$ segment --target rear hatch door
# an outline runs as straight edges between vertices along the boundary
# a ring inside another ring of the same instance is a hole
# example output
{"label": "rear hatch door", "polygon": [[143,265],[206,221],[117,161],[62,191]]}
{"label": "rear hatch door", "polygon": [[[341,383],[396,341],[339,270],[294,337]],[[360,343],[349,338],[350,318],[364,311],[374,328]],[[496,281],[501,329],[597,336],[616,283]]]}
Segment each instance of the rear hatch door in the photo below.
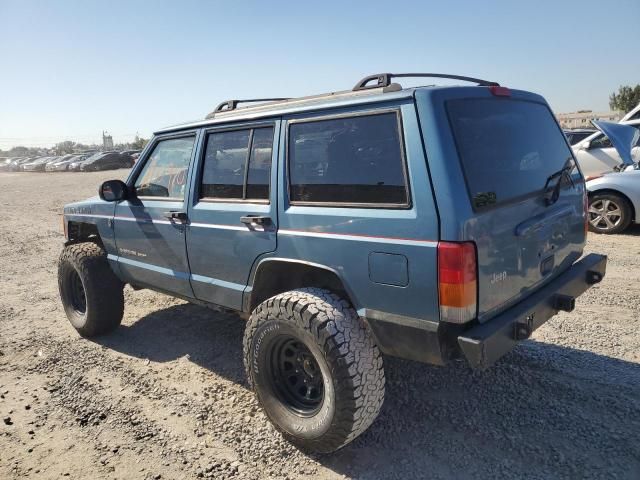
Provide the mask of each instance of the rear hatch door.
{"label": "rear hatch door", "polygon": [[[474,241],[477,247],[478,265],[478,318],[482,322],[517,302],[565,270],[581,256],[586,237],[584,209],[584,182],[567,141],[545,101],[533,101],[528,97],[486,95],[479,98],[455,98],[445,102],[446,111],[463,174],[471,209],[468,218],[462,221],[459,239]],[[566,174],[561,172],[567,166]]]}

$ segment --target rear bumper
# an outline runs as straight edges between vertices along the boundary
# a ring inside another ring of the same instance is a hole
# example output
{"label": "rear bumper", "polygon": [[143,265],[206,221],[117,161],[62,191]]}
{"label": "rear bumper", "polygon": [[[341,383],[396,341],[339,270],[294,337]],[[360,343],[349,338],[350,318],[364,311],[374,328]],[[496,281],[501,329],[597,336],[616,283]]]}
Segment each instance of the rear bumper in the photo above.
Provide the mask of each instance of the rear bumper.
{"label": "rear bumper", "polygon": [[602,255],[589,254],[555,279],[513,307],[485,323],[474,327],[457,337],[460,349],[472,368],[486,369],[515,347],[518,342],[527,338],[536,329],[542,325],[561,310],[569,311],[573,309],[574,300],[594,284],[600,282],[605,275],[607,257]]}

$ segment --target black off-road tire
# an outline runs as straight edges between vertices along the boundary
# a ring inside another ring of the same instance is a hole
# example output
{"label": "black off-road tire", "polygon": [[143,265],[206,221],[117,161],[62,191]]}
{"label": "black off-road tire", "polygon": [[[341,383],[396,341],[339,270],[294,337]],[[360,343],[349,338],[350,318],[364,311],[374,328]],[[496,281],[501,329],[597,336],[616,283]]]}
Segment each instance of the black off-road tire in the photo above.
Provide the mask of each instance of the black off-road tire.
{"label": "black off-road tire", "polygon": [[622,232],[627,229],[633,220],[632,209],[628,201],[620,195],[613,193],[604,192],[591,195],[589,199],[589,230],[596,233],[609,234],[617,234]]}
{"label": "black off-road tire", "polygon": [[69,320],[78,333],[84,337],[92,337],[111,332],[119,326],[123,317],[124,307],[123,283],[118,279],[109,266],[105,252],[102,247],[93,242],[85,242],[66,246],[60,256],[58,266],[58,285],[63,306]]}
{"label": "black off-road tire", "polygon": [[[385,379],[382,356],[370,331],[347,301],[328,291],[317,288],[302,288],[277,295],[265,301],[254,310],[247,324],[244,336],[244,361],[248,379],[264,411],[276,428],[291,442],[303,450],[324,453],[332,452],[346,445],[366,430],[377,417],[384,401]],[[291,395],[286,393],[291,387],[286,384],[288,378],[286,347],[297,342],[296,352],[314,356],[309,361],[318,362],[311,372],[321,373],[321,378],[307,376],[303,381],[315,379],[321,383],[322,397],[318,400],[310,393],[310,399],[319,403],[315,407],[289,401]],[[284,364],[274,360],[274,354],[281,352],[277,347],[286,341],[284,355]],[[283,369],[280,365],[284,365],[285,375],[278,375]]]}

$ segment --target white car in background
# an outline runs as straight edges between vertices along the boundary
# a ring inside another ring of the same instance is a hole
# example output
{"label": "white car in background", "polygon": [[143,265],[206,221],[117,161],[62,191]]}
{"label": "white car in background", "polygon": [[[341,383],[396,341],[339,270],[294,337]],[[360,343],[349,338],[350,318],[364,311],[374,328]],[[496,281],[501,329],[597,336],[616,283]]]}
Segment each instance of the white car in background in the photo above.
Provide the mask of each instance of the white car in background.
{"label": "white car in background", "polygon": [[640,130],[628,122],[616,124],[605,122],[593,122],[598,128],[604,132],[611,141],[619,160],[613,171],[597,175],[587,176],[587,180],[589,227],[591,231],[598,233],[613,234],[622,232],[632,223],[640,223],[640,171],[638,161],[631,157],[632,150],[638,145],[640,137]]}
{"label": "white car in background", "polygon": [[[613,170],[623,162],[618,152],[607,135],[598,131],[572,147],[574,154],[583,173],[586,178],[594,177]],[[632,146],[631,153],[634,162],[640,162],[640,139]],[[640,119],[634,120],[621,121],[620,125],[628,125],[640,130]]]}

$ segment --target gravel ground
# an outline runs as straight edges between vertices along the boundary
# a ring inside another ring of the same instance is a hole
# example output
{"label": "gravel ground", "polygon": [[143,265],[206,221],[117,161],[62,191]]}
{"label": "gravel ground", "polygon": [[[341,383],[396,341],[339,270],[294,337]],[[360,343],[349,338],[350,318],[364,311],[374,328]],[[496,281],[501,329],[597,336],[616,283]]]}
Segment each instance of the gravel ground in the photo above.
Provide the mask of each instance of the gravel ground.
{"label": "gravel ground", "polygon": [[128,479],[235,478],[363,478],[367,479],[448,478],[640,478],[640,227],[620,236],[590,236],[588,250],[610,255],[606,280],[581,297],[573,314],[559,314],[486,373],[471,372],[462,362],[443,368],[386,358],[387,394],[381,416],[362,437],[331,456],[308,456],[291,447],[273,430],[248,390],[242,367],[241,343],[244,323],[234,315],[222,314],[148,291],[134,292],[127,287],[124,325],[114,333],[94,341],[80,339],[67,321],[57,296],[56,265],[62,242],[59,214],[64,203],[92,196],[101,180],[125,176],[125,171],[78,174],[0,174],[0,204],[4,208],[0,235],[0,288],[0,478],[117,478]]}

